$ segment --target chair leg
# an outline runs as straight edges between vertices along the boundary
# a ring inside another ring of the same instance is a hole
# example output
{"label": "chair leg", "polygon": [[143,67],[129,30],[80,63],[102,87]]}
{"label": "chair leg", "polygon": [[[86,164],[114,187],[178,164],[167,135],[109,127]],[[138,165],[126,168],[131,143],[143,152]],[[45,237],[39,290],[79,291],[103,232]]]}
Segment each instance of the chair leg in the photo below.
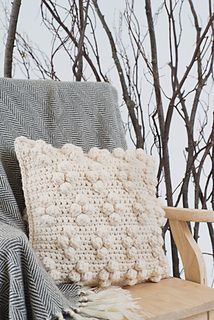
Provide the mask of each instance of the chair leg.
{"label": "chair leg", "polygon": [[212,311],[209,311],[208,320],[214,320],[214,310],[210,310]]}

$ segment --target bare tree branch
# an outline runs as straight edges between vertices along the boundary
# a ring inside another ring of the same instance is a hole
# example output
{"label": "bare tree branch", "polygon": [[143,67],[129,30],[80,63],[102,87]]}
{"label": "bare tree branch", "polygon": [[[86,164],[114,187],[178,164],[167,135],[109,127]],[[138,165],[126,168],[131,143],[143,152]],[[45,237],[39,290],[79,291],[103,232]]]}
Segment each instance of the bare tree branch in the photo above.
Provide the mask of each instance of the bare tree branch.
{"label": "bare tree branch", "polygon": [[12,69],[13,55],[14,45],[16,33],[18,19],[21,5],[21,0],[14,0],[12,3],[12,7],[9,22],[9,26],[7,35],[7,39],[5,48],[4,63],[4,77],[11,78],[12,76]]}
{"label": "bare tree branch", "polygon": [[104,16],[101,11],[99,6],[97,0],[92,0],[94,6],[98,16],[105,31],[109,41],[111,47],[112,55],[115,65],[117,69],[118,75],[120,79],[120,83],[122,88],[123,96],[125,102],[127,106],[132,123],[135,129],[136,139],[136,144],[137,148],[143,148],[143,140],[141,130],[141,126],[140,126],[137,118],[135,112],[135,104],[133,100],[131,98],[128,92],[128,89],[126,83],[124,74],[118,55],[116,46],[111,32],[107,24]]}

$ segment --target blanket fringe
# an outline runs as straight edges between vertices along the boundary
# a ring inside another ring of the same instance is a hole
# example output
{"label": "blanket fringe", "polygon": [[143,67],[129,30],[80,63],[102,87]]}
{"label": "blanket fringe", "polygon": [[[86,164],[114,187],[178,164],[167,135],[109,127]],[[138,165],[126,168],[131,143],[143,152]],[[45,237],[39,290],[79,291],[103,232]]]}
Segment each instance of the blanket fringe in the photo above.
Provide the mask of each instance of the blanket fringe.
{"label": "blanket fringe", "polygon": [[128,291],[119,287],[111,287],[104,289],[100,290],[96,289],[87,289],[82,292],[80,299],[80,304],[78,312],[86,316],[94,319],[111,320],[143,320],[140,315],[140,311],[139,307],[136,302],[136,299],[133,298]]}
{"label": "blanket fringe", "polygon": [[69,319],[76,320],[137,320],[144,320],[140,314],[140,309],[137,303],[137,299],[134,299],[128,291],[119,287],[110,287],[105,289],[80,288],[79,295],[79,305],[75,308],[67,308],[55,316],[54,319],[59,320]]}

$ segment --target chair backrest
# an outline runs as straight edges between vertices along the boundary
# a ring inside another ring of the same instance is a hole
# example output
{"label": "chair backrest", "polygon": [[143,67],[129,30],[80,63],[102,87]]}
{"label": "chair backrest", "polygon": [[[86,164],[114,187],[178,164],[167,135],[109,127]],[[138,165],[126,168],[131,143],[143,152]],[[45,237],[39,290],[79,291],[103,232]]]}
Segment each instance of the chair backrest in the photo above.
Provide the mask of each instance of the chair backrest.
{"label": "chair backrest", "polygon": [[70,142],[82,147],[86,151],[95,146],[102,148],[111,149],[117,147],[121,147],[126,148],[125,135],[118,107],[116,90],[110,85],[106,83],[78,82],[58,82],[47,80],[18,80],[1,78],[0,81],[0,220],[18,227],[24,230],[24,226],[21,215],[25,207],[22,189],[20,172],[14,149],[14,141],[17,136],[25,136],[32,139],[41,139],[58,147]]}

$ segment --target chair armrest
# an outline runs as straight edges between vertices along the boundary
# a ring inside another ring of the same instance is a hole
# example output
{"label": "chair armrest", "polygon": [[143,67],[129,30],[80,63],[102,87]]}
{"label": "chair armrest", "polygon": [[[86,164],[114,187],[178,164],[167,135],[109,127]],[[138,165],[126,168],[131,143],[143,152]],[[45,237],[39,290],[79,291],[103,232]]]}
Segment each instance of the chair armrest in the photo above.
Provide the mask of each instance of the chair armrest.
{"label": "chair armrest", "polygon": [[201,284],[205,285],[207,284],[205,264],[203,258],[202,254],[198,246],[191,233],[188,225],[186,221],[206,221],[210,222],[214,221],[214,211],[203,210],[183,209],[177,208],[167,207],[163,210],[165,210],[166,216],[169,220],[170,228],[176,245],[181,257],[184,269],[185,279],[191,281]]}
{"label": "chair armrest", "polygon": [[165,207],[164,209],[166,217],[167,218],[171,220],[185,221],[204,222],[214,222],[214,211],[210,210],[196,209],[183,208],[171,207]]}

